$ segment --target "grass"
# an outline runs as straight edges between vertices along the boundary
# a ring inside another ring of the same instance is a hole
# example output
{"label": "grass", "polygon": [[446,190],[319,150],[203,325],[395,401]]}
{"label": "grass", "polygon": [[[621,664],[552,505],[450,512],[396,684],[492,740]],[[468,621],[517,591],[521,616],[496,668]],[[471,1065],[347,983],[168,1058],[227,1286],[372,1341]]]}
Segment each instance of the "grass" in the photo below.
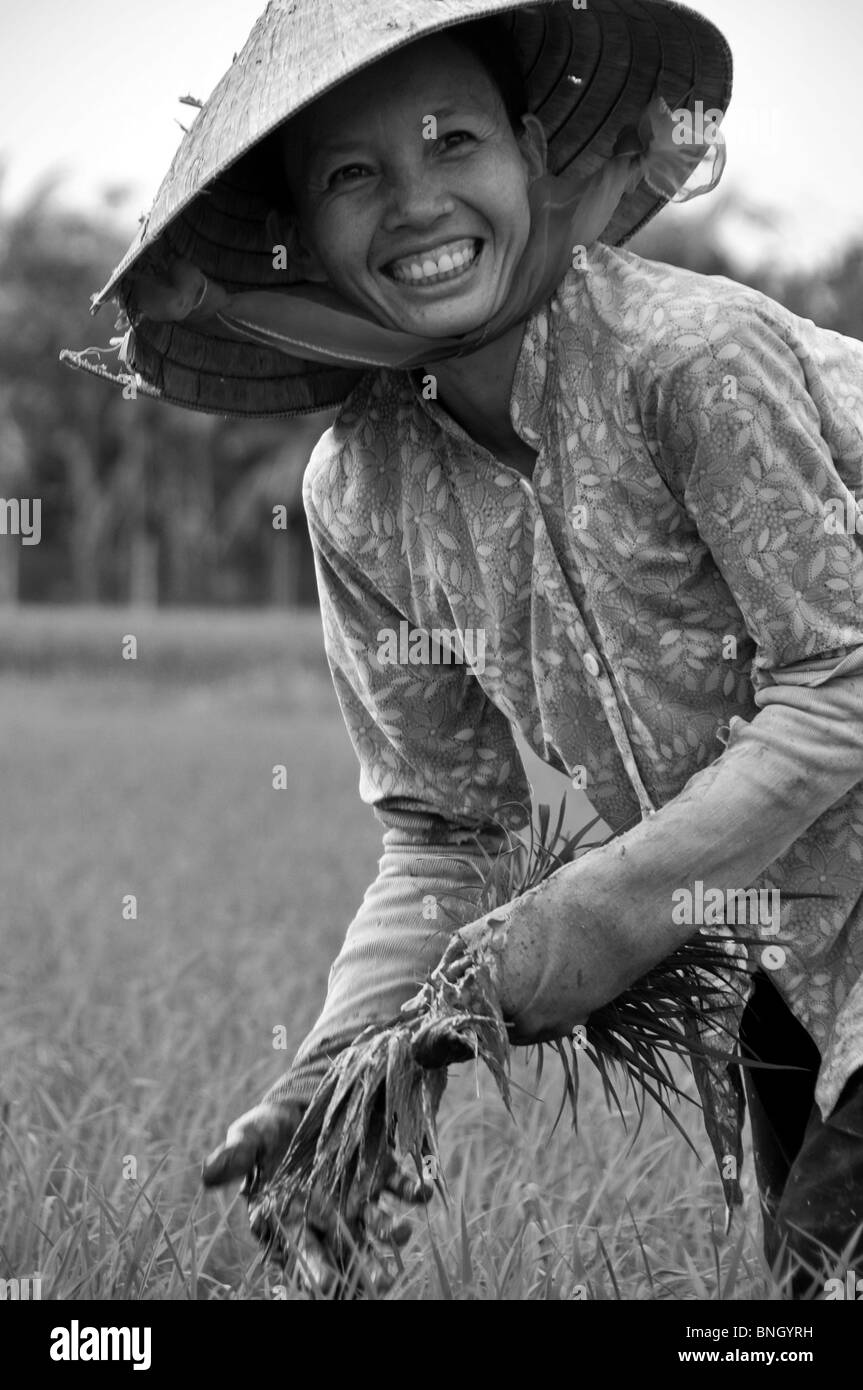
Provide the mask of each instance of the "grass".
{"label": "grass", "polygon": [[[2,725],[0,1055],[4,1125],[0,1133],[0,1277],[43,1276],[43,1297],[115,1300],[301,1297],[275,1270],[263,1268],[246,1226],[243,1198],[201,1192],[199,1165],[235,1115],[255,1101],[284,1068],[320,1006],[330,962],[377,864],[380,828],[356,794],[357,768],[322,664],[316,615],[145,615],[48,610],[0,617],[0,718]],[[748,1208],[725,1241],[720,1187],[694,1105],[678,1111],[702,1161],[651,1105],[636,1145],[629,1147],[620,1120],[607,1113],[598,1083],[585,1067],[578,1138],[563,1121],[550,1139],[562,1078],[550,1063],[535,1098],[532,1068],[516,1064],[513,1125],[488,1081],[469,1066],[456,1068],[441,1109],[440,1137],[451,1202],[417,1218],[401,1281],[387,1297],[414,1299],[752,1299],[776,1296],[759,1254],[751,1169],[744,1174]],[[528,758],[537,798],[559,801],[561,780]],[[120,663],[117,634],[141,634],[140,662]],[[271,789],[275,763],[289,767],[289,790]],[[137,894],[137,920],[123,920],[127,894]],[[288,1051],[273,1050],[274,1030],[284,1026]]]}

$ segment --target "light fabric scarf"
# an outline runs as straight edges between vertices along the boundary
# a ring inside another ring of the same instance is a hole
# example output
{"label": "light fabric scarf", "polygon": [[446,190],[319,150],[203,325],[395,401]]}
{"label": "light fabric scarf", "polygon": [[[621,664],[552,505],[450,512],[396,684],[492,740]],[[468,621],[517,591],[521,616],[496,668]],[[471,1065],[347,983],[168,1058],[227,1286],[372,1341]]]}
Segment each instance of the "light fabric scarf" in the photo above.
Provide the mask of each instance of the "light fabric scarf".
{"label": "light fabric scarf", "polygon": [[[173,260],[155,274],[130,272],[133,285],[130,303],[133,319],[140,315],[165,322],[218,323],[234,335],[314,362],[411,369],[433,361],[474,352],[525,319],[552,294],[572,264],[577,247],[587,248],[608,226],[622,198],[644,181],[657,195],[680,202],[710,191],[720,182],[727,154],[720,132],[710,140],[680,142],[681,127],[661,95],[654,95],[637,125],[620,134],[616,152],[592,176],[543,174],[529,186],[530,233],[504,306],[482,326],[459,336],[433,337],[404,332],[380,322],[329,287],[306,282],[282,288],[230,293],[186,260]],[[683,186],[699,166],[705,165],[705,179],[695,186]],[[130,333],[118,342],[121,361],[126,361]]]}

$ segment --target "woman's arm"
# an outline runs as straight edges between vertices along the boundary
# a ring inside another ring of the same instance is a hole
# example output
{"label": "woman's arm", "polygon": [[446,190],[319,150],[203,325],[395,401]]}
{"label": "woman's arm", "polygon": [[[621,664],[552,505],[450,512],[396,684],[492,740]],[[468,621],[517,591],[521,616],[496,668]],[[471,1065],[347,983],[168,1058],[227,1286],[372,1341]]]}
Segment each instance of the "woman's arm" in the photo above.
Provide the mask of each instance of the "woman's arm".
{"label": "woman's arm", "polygon": [[675,891],[702,884],[722,889],[746,890],[826,810],[863,779],[863,648],[856,657],[856,671],[817,688],[786,688],[750,722],[734,719],[726,751],[653,816],[608,845],[557,871],[543,885],[464,930],[461,936],[474,945],[498,944],[490,957],[504,1015],[513,1025],[515,1042],[566,1035],[692,936],[698,928],[675,920]]}
{"label": "woman's arm", "polygon": [[[325,1007],[286,1075],[268,1094],[267,1099],[308,1098],[331,1057],[370,1023],[392,1018],[439,961],[453,930],[475,918],[477,894],[492,860],[507,843],[506,829],[518,829],[529,817],[530,791],[509,724],[490,702],[467,665],[393,666],[379,660],[380,632],[398,629],[404,617],[375,583],[374,553],[350,530],[355,520],[332,503],[340,486],[328,471],[342,464],[326,436],[316,450],[304,481],[304,500],[312,541],[327,656],[345,724],[360,764],[360,793],[385,826],[383,858],[330,973]],[[354,554],[364,555],[362,569]]]}
{"label": "woman's arm", "polygon": [[[669,336],[644,365],[642,400],[659,468],[738,604],[756,648],[752,677],[759,713],[751,723],[734,718],[726,751],[651,818],[612,844],[557,872],[544,887],[491,917],[507,916],[506,948],[494,957],[505,1011],[525,1038],[569,1031],[686,940],[695,930],[672,920],[673,892],[695,884],[744,891],[824,813],[863,779],[863,539],[851,529],[836,533],[834,499],[863,498],[863,345],[797,321],[755,295],[749,313],[728,313]],[[469,939],[487,939],[483,923],[464,932]]]}

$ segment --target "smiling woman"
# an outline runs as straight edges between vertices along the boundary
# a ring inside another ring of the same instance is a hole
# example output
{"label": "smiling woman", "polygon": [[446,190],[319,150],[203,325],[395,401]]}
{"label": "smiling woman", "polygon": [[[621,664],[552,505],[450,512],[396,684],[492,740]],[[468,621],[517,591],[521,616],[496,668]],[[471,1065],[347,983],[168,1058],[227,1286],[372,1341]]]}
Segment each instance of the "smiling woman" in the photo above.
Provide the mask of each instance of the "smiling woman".
{"label": "smiling woman", "polygon": [[[467,46],[450,34],[436,35],[406,47],[337,87],[283,128],[280,139],[292,213],[269,223],[303,279],[328,285],[375,320],[397,331],[437,340],[471,332],[491,320],[511,302],[514,277],[522,261],[531,227],[529,187],[546,169],[546,142],[540,121],[525,110],[513,121],[513,104],[523,98],[523,83],[508,80],[508,103],[477,51],[491,26],[490,45],[507,80],[506,50],[494,23],[477,25]],[[509,389],[522,331],[517,323],[478,354],[433,366],[436,389],[454,418],[477,440],[529,475],[536,456],[510,425],[508,410]],[[426,370],[432,372],[434,344]]]}
{"label": "smiling woman", "polygon": [[[292,113],[310,112],[310,98],[322,98],[372,62],[437,31],[451,39],[468,12],[495,10],[518,56],[529,111],[539,116],[548,139],[549,172],[530,182],[530,240],[505,308],[472,333],[441,340],[441,348],[462,355],[499,337],[556,288],[577,244],[589,245],[599,234],[619,245],[658,211],[670,196],[685,197],[683,186],[705,152],[703,144],[679,145],[664,97],[688,111],[697,89],[706,108],[724,108],[730,92],[730,59],[726,47],[703,19],[682,26],[662,0],[650,0],[644,12],[628,12],[629,0],[601,0],[576,19],[559,0],[522,10],[509,0],[440,0],[433,11],[416,11],[411,0],[397,0],[381,29],[365,29],[362,5],[281,11],[289,0],[276,0],[195,121],[136,239],[95,302],[96,308],[115,292],[131,318],[119,360],[136,373],[138,389],[192,408],[244,415],[278,415],[328,406],[345,397],[363,363],[413,368],[428,361],[431,338],[404,334],[371,317],[329,285],[297,279],[297,266],[273,252],[273,191],[284,184],[280,155],[273,165],[271,135]],[[65,352],[64,361],[126,386],[126,373],[113,375],[89,353]],[[511,117],[520,94],[491,43],[493,65],[502,75],[501,97]],[[219,313],[227,294],[239,291],[242,302],[229,319]],[[179,297],[162,295],[152,277],[185,286]],[[261,296],[257,291],[273,285],[285,293]],[[719,181],[721,158],[706,190]],[[472,25],[474,57],[481,32]],[[279,28],[293,14],[291,33]],[[279,74],[262,85],[262,73]]]}
{"label": "smiling woman", "polygon": [[498,87],[474,52],[444,33],[408,46],[335,88],[283,128],[281,140],[293,214],[281,221],[281,237],[304,279],[326,283],[378,320],[397,330],[439,338],[470,331],[494,316],[505,304],[530,231],[529,184],[545,170],[545,141],[540,121],[523,110],[517,135]]}
{"label": "smiling woman", "polygon": [[[299,1113],[318,1117],[334,1058],[399,1010],[436,966],[483,970],[503,1026],[518,1045],[586,1032],[637,982],[700,932],[673,907],[699,883],[722,895],[775,891],[790,911],[744,942],[760,992],[730,995],[696,1078],[728,1203],[739,1204],[743,1106],[736,1045],[765,1046],[753,1023],[772,1000],[771,1044],[790,1065],[807,1041],[807,1066],[782,1088],[770,1073],[749,1090],[768,1252],[800,1292],[810,1291],[819,1250],[852,1250],[863,1191],[863,556],[852,530],[827,530],[827,510],[838,496],[863,497],[863,349],[742,286],[646,261],[620,245],[687,184],[706,154],[711,189],[724,168],[721,142],[690,140],[696,113],[726,108],[731,60],[722,36],[701,16],[667,0],[546,0],[524,7],[507,0],[272,0],[245,48],[197,119],[143,229],[98,299],[117,293],[131,320],[123,351],[157,393],[197,408],[276,415],[341,403],[305,474],[303,497],[314,549],[328,662],[360,771],[360,793],[385,826],[383,858],[330,973],[324,1009],[283,1079],[230,1129],[204,1172],[212,1185],[246,1175],[254,1185],[317,1139]],[[571,777],[618,836],[482,918],[475,887],[528,817],[531,792],[516,743],[520,733],[546,763]],[[358,1184],[349,1224],[360,1245],[385,1227],[377,1196],[425,1194],[396,1161],[408,1064],[441,1068],[386,1046],[384,1107],[370,1107],[382,1157]],[[397,667],[379,659],[380,633],[402,625],[483,634],[483,663]],[[464,46],[452,30],[490,9],[511,34],[528,101],[497,86],[480,45]],[[336,1218],[311,1181],[292,1217],[299,1247],[327,1264]],[[272,215],[273,188],[250,163],[255,144],[279,129],[292,206]],[[273,240],[290,242],[290,265],[274,261]],[[356,1097],[368,1099],[368,1074],[360,1064]]]}

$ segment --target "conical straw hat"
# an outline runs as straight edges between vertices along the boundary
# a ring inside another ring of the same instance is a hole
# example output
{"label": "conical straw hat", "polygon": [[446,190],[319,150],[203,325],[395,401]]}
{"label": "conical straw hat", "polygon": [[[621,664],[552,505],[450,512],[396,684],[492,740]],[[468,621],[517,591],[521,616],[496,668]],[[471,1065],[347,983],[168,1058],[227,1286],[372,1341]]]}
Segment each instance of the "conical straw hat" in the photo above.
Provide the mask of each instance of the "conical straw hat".
{"label": "conical straw hat", "polygon": [[[272,237],[264,224],[273,205],[274,156],[266,137],[291,116],[348,77],[411,41],[466,21],[497,15],[512,33],[521,58],[529,105],[546,130],[551,173],[593,173],[614,151],[619,133],[637,122],[656,89],[673,109],[726,110],[731,93],[732,59],[726,40],[707,19],[670,0],[587,0],[586,8],[576,8],[570,0],[544,0],[527,7],[503,0],[271,0],[243,48],[196,117],[127,253],[93,302],[93,312],[110,297],[129,311],[130,272],[165,254],[185,258],[231,292],[286,286],[286,270],[274,269]],[[359,370],[308,361],[226,335],[224,328],[138,319],[126,355],[142,391],[193,409],[239,417],[285,417],[330,407],[342,401],[361,375]],[[657,213],[667,202],[643,183],[622,199],[601,240],[620,246]],[[129,381],[68,350],[63,359],[115,381]]]}

